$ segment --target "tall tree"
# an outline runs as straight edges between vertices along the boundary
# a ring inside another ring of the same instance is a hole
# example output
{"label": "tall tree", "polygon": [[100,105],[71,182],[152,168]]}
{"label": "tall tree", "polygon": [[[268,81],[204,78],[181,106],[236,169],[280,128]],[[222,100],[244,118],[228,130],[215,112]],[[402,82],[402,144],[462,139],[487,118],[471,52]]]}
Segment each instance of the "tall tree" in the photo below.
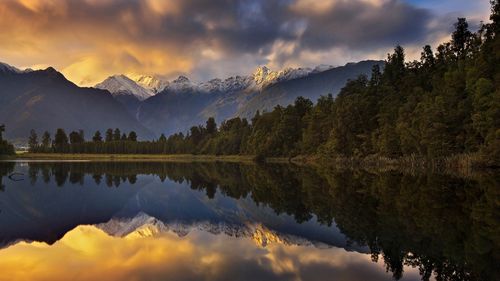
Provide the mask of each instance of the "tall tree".
{"label": "tall tree", "polygon": [[96,131],[92,139],[94,143],[98,143],[102,142],[102,137],[100,131]]}
{"label": "tall tree", "polygon": [[116,128],[114,131],[113,136],[113,140],[116,141],[120,141],[121,139],[121,133],[119,128]]}
{"label": "tall tree", "polygon": [[71,144],[79,144],[84,142],[80,133],[81,132],[72,131],[69,135],[69,139]]}
{"label": "tall tree", "polygon": [[207,134],[211,135],[217,132],[217,125],[214,118],[213,117],[209,117],[206,123],[206,128]]}
{"label": "tall tree", "polygon": [[162,133],[159,139],[160,140],[158,141],[162,143],[167,142],[167,140],[166,136]]}
{"label": "tall tree", "polygon": [[60,128],[59,127],[56,131],[54,138],[54,147],[56,148],[57,152],[63,152],[63,151],[68,144],[68,137],[65,132],[64,129]]}
{"label": "tall tree", "polygon": [[128,140],[131,141],[136,142],[137,140],[137,136],[136,132],[132,131],[131,131],[128,136]]}
{"label": "tall tree", "polygon": [[469,44],[472,36],[472,34],[468,29],[468,24],[466,19],[464,18],[458,18],[458,22],[455,25],[455,30],[452,34],[452,43],[453,49],[456,53],[458,57],[463,58],[466,56],[467,45]]}
{"label": "tall tree", "polygon": [[105,140],[106,142],[110,142],[114,140],[113,130],[110,128],[106,130],[105,136]]}
{"label": "tall tree", "polygon": [[38,146],[38,136],[35,130],[33,128],[30,132],[30,134],[28,142],[29,146],[29,150],[32,152],[36,150]]}
{"label": "tall tree", "polygon": [[50,148],[51,142],[51,137],[49,132],[47,131],[45,131],[42,136],[42,141],[41,143],[44,150],[45,151],[46,151]]}

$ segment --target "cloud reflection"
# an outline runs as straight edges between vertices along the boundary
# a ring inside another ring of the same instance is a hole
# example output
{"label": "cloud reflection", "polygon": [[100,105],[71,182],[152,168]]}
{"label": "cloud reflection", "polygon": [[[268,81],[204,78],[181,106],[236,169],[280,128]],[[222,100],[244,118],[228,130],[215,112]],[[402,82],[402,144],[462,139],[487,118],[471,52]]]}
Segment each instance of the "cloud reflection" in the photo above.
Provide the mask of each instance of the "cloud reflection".
{"label": "cloud reflection", "polygon": [[[171,232],[150,236],[145,236],[133,233],[123,238],[113,237],[93,226],[79,226],[65,235],[61,240],[51,246],[36,242],[30,244],[22,242],[0,251],[0,280],[100,280],[105,276],[107,280],[333,280],[391,280],[391,274],[386,273],[382,264],[371,262],[369,255],[346,251],[338,248],[320,249],[312,247],[293,246],[275,243],[264,248],[257,246],[250,238],[237,238],[224,235],[215,235],[200,231],[195,231],[184,237],[179,237]],[[419,280],[418,273],[415,269],[406,268],[404,280]]]}

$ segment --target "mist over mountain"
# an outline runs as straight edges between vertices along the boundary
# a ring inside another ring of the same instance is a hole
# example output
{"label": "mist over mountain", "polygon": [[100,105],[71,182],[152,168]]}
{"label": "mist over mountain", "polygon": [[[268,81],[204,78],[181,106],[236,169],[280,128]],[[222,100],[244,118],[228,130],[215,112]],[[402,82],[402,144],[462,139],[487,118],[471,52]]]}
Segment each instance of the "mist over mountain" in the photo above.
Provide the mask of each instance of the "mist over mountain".
{"label": "mist over mountain", "polygon": [[9,139],[26,139],[31,129],[37,130],[39,134],[46,130],[53,134],[57,128],[63,128],[68,132],[81,129],[87,133],[87,137],[98,129],[102,132],[108,128],[120,128],[125,131],[135,130],[142,137],[149,138],[153,136],[151,132],[142,125],[118,102],[113,97],[108,91],[91,88],[81,88],[69,81],[60,73],[50,67],[44,70],[30,71],[22,71],[2,63],[0,67],[0,123],[4,123],[7,129],[5,135]]}

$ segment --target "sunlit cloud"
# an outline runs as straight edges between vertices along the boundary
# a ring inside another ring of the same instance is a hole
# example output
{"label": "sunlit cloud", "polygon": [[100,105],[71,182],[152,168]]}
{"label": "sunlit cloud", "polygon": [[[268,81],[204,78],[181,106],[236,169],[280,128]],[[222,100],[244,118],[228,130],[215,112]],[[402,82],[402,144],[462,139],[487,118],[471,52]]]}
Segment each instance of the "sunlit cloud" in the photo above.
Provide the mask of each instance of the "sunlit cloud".
{"label": "sunlit cloud", "polygon": [[[247,73],[259,65],[266,64],[276,68],[292,66],[313,66],[318,62],[337,65],[356,59],[373,58],[373,54],[378,54],[377,59],[382,59],[398,43],[412,50],[410,58],[425,44],[437,44],[450,31],[460,5],[446,14],[433,9],[450,6],[404,0],[328,0],[322,1],[300,0],[258,0],[254,1],[242,0],[227,1],[179,0],[5,0],[0,2],[0,60],[21,67],[37,68],[50,65],[60,70],[71,80],[80,85],[93,85],[110,75],[122,73],[130,75],[159,75],[171,78],[180,74],[186,74],[196,80]],[[471,16],[476,23],[488,14],[484,3],[475,5],[468,3],[463,11],[464,16]],[[333,57],[340,53],[343,57]]]}

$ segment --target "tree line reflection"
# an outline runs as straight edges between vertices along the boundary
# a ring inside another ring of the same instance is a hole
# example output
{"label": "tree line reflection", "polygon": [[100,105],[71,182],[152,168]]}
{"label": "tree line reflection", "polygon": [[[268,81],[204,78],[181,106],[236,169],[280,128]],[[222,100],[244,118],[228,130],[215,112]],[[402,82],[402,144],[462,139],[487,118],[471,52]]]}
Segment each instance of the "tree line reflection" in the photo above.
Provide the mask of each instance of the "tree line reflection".
{"label": "tree line reflection", "polygon": [[[193,189],[205,192],[210,199],[218,192],[236,199],[249,197],[257,204],[270,207],[278,214],[292,215],[299,224],[315,217],[321,224],[330,225],[334,222],[353,243],[369,246],[373,262],[381,260],[397,280],[402,277],[404,264],[419,268],[423,280],[428,280],[434,272],[437,280],[499,280],[500,241],[499,232],[500,205],[499,174],[483,175],[479,177],[463,178],[435,174],[407,175],[394,172],[375,173],[348,170],[344,171],[333,170],[325,167],[302,167],[286,165],[260,165],[225,163],[108,162],[80,162],[76,163],[30,163],[27,177],[32,184],[41,181],[62,187],[67,183],[84,185],[87,180],[115,189],[124,183],[135,184],[139,175],[157,175],[162,181],[169,180],[180,183],[186,183]],[[0,168],[0,187],[5,188],[5,177],[15,169],[12,163],[1,163]]]}

